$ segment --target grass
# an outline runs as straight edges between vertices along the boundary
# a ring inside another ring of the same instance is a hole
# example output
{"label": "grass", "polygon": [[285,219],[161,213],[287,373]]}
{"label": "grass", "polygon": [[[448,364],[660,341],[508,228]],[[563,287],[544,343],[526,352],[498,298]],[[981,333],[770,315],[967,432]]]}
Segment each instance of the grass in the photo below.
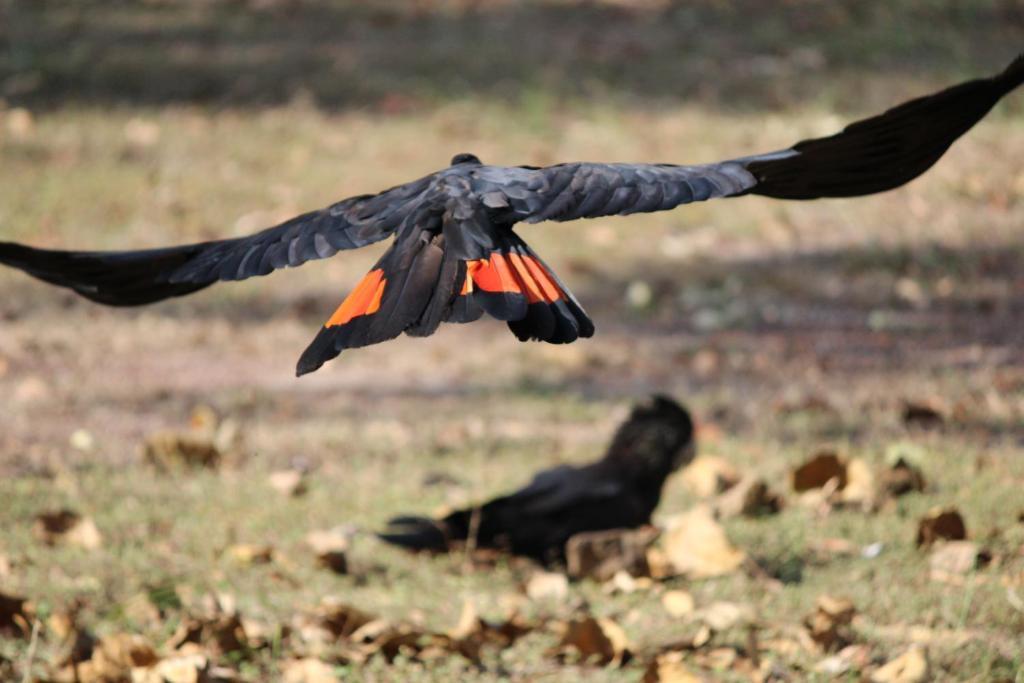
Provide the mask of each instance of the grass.
{"label": "grass", "polygon": [[[294,362],[319,325],[378,252],[357,253],[138,311],[106,310],[8,272],[0,273],[0,396],[0,553],[13,564],[2,591],[31,596],[43,617],[80,599],[83,624],[96,633],[141,632],[160,643],[207,592],[231,593],[245,616],[280,625],[332,594],[391,619],[420,614],[432,629],[453,626],[467,597],[494,618],[532,570],[506,561],[490,571],[467,571],[461,558],[414,558],[376,543],[369,533],[392,515],[461,504],[517,486],[539,468],[596,457],[630,402],[652,391],[667,391],[689,404],[705,427],[701,449],[765,477],[785,493],[787,471],[823,444],[880,465],[895,443],[920,451],[928,487],[872,514],[849,510],[821,517],[794,503],[776,517],[726,522],[732,540],[785,581],[778,585],[740,573],[714,580],[667,583],[692,591],[699,607],[722,599],[754,605],[764,638],[792,633],[822,593],[849,596],[862,616],[856,630],[879,662],[903,651],[909,641],[885,627],[914,625],[972,635],[965,645],[937,638],[927,645],[936,679],[1012,680],[1020,675],[1024,619],[1006,593],[1021,581],[1024,390],[1020,224],[1024,223],[1024,131],[1019,94],[958,143],[929,175],[898,191],[862,200],[786,204],[753,198],[697,205],[666,214],[524,228],[522,233],[566,279],[597,320],[598,337],[565,348],[517,344],[500,324],[484,322],[347,354],[310,377],[293,379]],[[994,71],[1013,54],[1014,13],[1001,3],[904,2],[887,5],[792,3],[771,21],[752,3],[695,3],[646,12],[540,2],[468,11],[451,5],[429,14],[425,29],[401,6],[299,3],[293,15],[246,11],[224,3],[153,3],[80,9],[45,2],[12,7],[25,31],[9,37],[0,70],[10,106],[0,116],[0,235],[37,244],[98,248],[141,247],[244,233],[343,196],[373,191],[443,166],[455,152],[472,151],[491,163],[547,163],[569,159],[704,161],[788,145],[960,77]],[[153,430],[183,427],[197,405],[209,405],[241,426],[241,458],[214,472],[162,474],[141,461],[138,446]],[[572,679],[582,674],[543,655],[555,637],[536,632],[474,671],[456,657],[430,666],[375,661],[349,675],[384,680]],[[957,507],[998,561],[955,586],[929,580],[927,554],[913,547],[916,519],[936,505]],[[567,617],[581,602],[618,620],[641,648],[684,636],[694,625],[667,617],[656,590],[609,596],[594,582],[580,582],[564,604],[526,604],[527,616]],[[105,538],[98,551],[40,545],[29,531],[36,513],[63,506],[93,517]],[[316,567],[302,541],[308,530],[353,526],[352,576],[337,576]],[[902,399],[938,399],[952,416],[941,431],[909,431],[898,418]],[[266,485],[268,472],[298,463],[313,469],[308,496],[280,499]],[[884,545],[879,557],[818,559],[813,547],[827,537]],[[453,63],[497,41],[498,32],[523,35],[534,50],[489,50],[459,78],[448,78]],[[270,543],[279,555],[270,565],[241,566],[225,550],[234,543]],[[675,478],[666,489],[659,520],[698,502]],[[253,681],[274,678],[280,658],[263,650],[241,669]],[[130,607],[154,592],[168,601],[164,619],[151,624]],[[35,672],[60,655],[61,643],[44,633]],[[0,655],[21,662],[26,641],[0,638]],[[822,656],[803,651],[780,662],[807,672]],[[346,43],[311,28],[341,15]],[[651,288],[650,305],[632,306],[626,293],[638,281]],[[97,449],[86,453],[68,444],[78,428],[93,434]],[[13,106],[27,106],[35,116],[30,131],[14,126]],[[587,36],[603,36],[585,59],[571,49]],[[791,34],[823,58],[792,56]],[[594,680],[621,680],[623,671],[587,668]],[[830,411],[781,409],[824,398]],[[181,48],[172,59],[158,58],[155,44]],[[579,22],[556,35],[556,21],[568,16]],[[744,642],[740,631],[717,635],[722,642]],[[721,79],[704,74],[728,58]],[[258,89],[239,77],[259,71]],[[51,48],[69,38],[66,55]]]}

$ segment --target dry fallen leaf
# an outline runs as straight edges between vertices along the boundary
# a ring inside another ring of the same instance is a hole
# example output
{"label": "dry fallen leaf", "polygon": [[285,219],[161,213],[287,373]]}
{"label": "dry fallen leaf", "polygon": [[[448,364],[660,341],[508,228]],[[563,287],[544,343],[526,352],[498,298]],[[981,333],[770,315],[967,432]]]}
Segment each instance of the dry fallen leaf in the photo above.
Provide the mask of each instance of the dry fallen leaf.
{"label": "dry fallen leaf", "polygon": [[957,582],[955,578],[966,574],[984,565],[991,557],[971,541],[962,540],[960,541],[949,541],[936,546],[929,559],[930,576],[933,580]]}
{"label": "dry fallen leaf", "polygon": [[519,638],[533,630],[531,626],[526,624],[515,614],[501,624],[493,624],[480,617],[472,601],[467,600],[464,603],[458,624],[445,634],[434,634],[432,639],[434,646],[449,653],[454,652],[460,654],[472,662],[479,662],[481,648],[489,644],[504,648],[511,646]]}
{"label": "dry fallen leaf", "polygon": [[102,537],[94,522],[89,517],[83,517],[72,511],[66,509],[53,512],[43,513],[36,516],[32,531],[36,538],[47,545],[51,546],[60,543],[75,545],[91,550],[99,548],[102,543]]}
{"label": "dry fallen leaf", "polygon": [[824,651],[837,651],[853,642],[853,634],[851,624],[856,611],[852,602],[847,599],[821,595],[818,600],[815,611],[805,618],[804,623],[812,640],[820,646]]}
{"label": "dry fallen leaf", "polygon": [[901,655],[890,661],[875,671],[871,676],[870,680],[874,683],[921,683],[930,680],[929,665],[926,652],[922,647],[914,646]]}
{"label": "dry fallen leaf", "polygon": [[160,126],[155,122],[137,117],[134,117],[127,122],[124,127],[124,136],[129,145],[136,148],[145,148],[150,147],[158,142],[160,135]]}
{"label": "dry fallen leaf", "polygon": [[873,471],[866,461],[860,458],[854,458],[846,463],[846,483],[838,495],[838,501],[845,504],[858,506],[867,512],[877,508],[879,498],[877,485]]}
{"label": "dry fallen leaf", "polygon": [[902,410],[902,419],[905,425],[926,428],[933,428],[942,426],[945,421],[945,412],[936,401],[905,401]]}
{"label": "dry fallen leaf", "polygon": [[31,606],[28,599],[0,592],[0,634],[11,636],[27,636],[31,630],[31,621],[33,617]]}
{"label": "dry fallen leaf", "polygon": [[159,432],[149,436],[142,446],[142,454],[145,461],[162,470],[171,470],[194,467],[217,468],[222,460],[222,453],[209,437],[171,432]]}
{"label": "dry fallen leaf", "polygon": [[724,631],[739,625],[752,623],[753,619],[753,611],[749,606],[731,602],[717,601],[698,611],[695,615],[714,632]]}
{"label": "dry fallen leaf", "polygon": [[318,625],[325,629],[335,638],[348,638],[354,633],[367,624],[375,620],[374,616],[345,603],[332,598],[326,598],[313,614]]}
{"label": "dry fallen leaf", "polygon": [[836,488],[840,490],[845,487],[847,479],[847,471],[846,464],[836,453],[829,451],[824,451],[815,455],[809,460],[795,469],[791,475],[793,489],[797,492],[801,492],[825,487],[832,479],[837,479]]}
{"label": "dry fallen leaf", "polygon": [[919,520],[916,541],[917,547],[927,547],[940,540],[963,540],[967,538],[967,531],[963,518],[955,508],[940,509],[936,508],[929,512],[926,516]]}
{"label": "dry fallen leaf", "polygon": [[334,668],[324,662],[314,658],[291,659],[281,663],[282,683],[336,683],[341,680],[334,672]]}
{"label": "dry fallen leaf", "polygon": [[716,515],[723,519],[742,515],[753,517],[774,514],[780,511],[783,506],[783,500],[781,496],[770,489],[768,485],[763,479],[753,476],[746,476],[739,482],[717,497],[712,504]]}
{"label": "dry fallen leaf", "polygon": [[661,602],[668,614],[676,618],[684,617],[693,614],[695,607],[695,603],[694,599],[690,593],[682,590],[671,590],[666,592],[662,595]]}
{"label": "dry fallen leaf", "polygon": [[347,552],[349,543],[347,535],[343,530],[337,529],[313,531],[307,534],[305,538],[306,542],[314,552],[320,564],[339,574],[344,574],[348,572]]}
{"label": "dry fallen leaf", "polygon": [[692,578],[706,578],[727,574],[739,568],[745,560],[745,553],[735,548],[729,541],[724,530],[714,519],[709,509],[704,506],[698,506],[687,512],[671,518],[667,523],[662,546],[671,569],[677,573],[686,575]]}
{"label": "dry fallen leaf", "polygon": [[567,568],[569,576],[576,578],[588,577],[600,581],[607,581],[619,571],[624,571],[634,576],[646,576],[649,572],[646,559],[646,550],[656,538],[658,534],[657,530],[652,528],[624,529],[580,533],[571,537],[566,545]]}
{"label": "dry fallen leaf", "polygon": [[881,487],[887,494],[895,497],[916,491],[925,491],[925,480],[921,469],[912,463],[902,458],[898,458],[889,468],[883,471],[881,478]]}
{"label": "dry fallen leaf", "polygon": [[702,455],[694,459],[690,464],[685,467],[680,476],[682,482],[689,491],[695,495],[704,498],[713,496],[729,489],[739,482],[741,478],[739,474],[733,466],[720,457]]}
{"label": "dry fallen leaf", "polygon": [[132,680],[132,669],[151,667],[155,665],[159,659],[154,649],[144,637],[134,634],[119,633],[102,638],[97,642],[89,659],[63,669],[58,676],[59,680],[69,680],[84,683],[106,683]]}
{"label": "dry fallen leaf", "polygon": [[268,478],[269,483],[272,488],[281,494],[287,497],[298,497],[303,495],[307,492],[308,488],[304,475],[301,471],[290,469],[276,471],[271,473]]}
{"label": "dry fallen leaf", "polygon": [[274,558],[274,551],[272,547],[268,545],[244,544],[236,544],[231,546],[227,550],[228,554],[238,563],[247,565],[258,564],[266,564],[272,562]]}
{"label": "dry fallen leaf", "polygon": [[132,670],[132,683],[206,683],[212,679],[211,672],[211,664],[209,658],[200,652],[176,655],[160,661],[154,666],[149,668],[137,668]]}
{"label": "dry fallen leaf", "polygon": [[233,601],[222,595],[206,611],[202,616],[188,616],[184,617],[175,632],[165,644],[165,648],[184,652],[189,645],[200,646],[214,656],[248,651],[250,644],[241,618],[234,606]]}
{"label": "dry fallen leaf", "polygon": [[637,591],[649,589],[654,585],[653,580],[649,576],[635,577],[625,570],[620,570],[613,575],[603,586],[603,592],[607,594],[629,594]]}
{"label": "dry fallen leaf", "polygon": [[564,631],[560,642],[555,650],[555,654],[563,655],[570,651],[578,652],[581,660],[604,665],[618,666],[624,664],[631,655],[631,646],[625,633],[620,626],[610,619],[585,616],[570,621],[562,625]]}
{"label": "dry fallen leaf", "polygon": [[705,679],[684,664],[685,653],[673,651],[657,655],[646,667],[641,683],[702,683]]}
{"label": "dry fallen leaf", "polygon": [[29,110],[20,107],[16,107],[2,113],[6,129],[14,140],[24,140],[31,136],[35,127],[35,121],[33,115]]}
{"label": "dry fallen leaf", "polygon": [[564,574],[552,572],[538,571],[529,578],[525,587],[525,592],[530,599],[536,601],[562,601],[567,597],[569,588],[568,578]]}

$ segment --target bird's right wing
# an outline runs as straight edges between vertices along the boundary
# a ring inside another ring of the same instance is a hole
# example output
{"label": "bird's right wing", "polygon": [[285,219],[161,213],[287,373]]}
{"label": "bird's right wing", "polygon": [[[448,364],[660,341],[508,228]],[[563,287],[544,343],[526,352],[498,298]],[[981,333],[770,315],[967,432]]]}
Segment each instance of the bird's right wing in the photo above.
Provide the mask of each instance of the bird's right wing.
{"label": "bird's right wing", "polygon": [[876,116],[852,124],[833,136],[803,141],[785,150],[701,165],[569,163],[540,168],[482,169],[476,178],[476,189],[485,203],[513,222],[569,221],[575,219],[667,210],[694,201],[753,194],[786,199],[859,196],[892,189],[912,180],[932,166],[955,141],[983,117],[1005,95],[1024,83],[1024,54],[994,77],[972,80],[905,103]]}
{"label": "bird's right wing", "polygon": [[17,268],[44,281],[70,288],[86,298],[109,305],[140,305],[196,291],[219,281],[230,281],[268,274],[276,269],[298,266],[310,260],[330,257],[338,251],[361,247],[386,238],[405,225],[420,223],[425,219],[421,214],[432,210],[426,198],[434,176],[428,176],[374,195],[362,195],[338,202],[324,209],[307,213],[249,236],[150,250],[100,252],[39,249],[15,243],[0,242],[0,263]]}

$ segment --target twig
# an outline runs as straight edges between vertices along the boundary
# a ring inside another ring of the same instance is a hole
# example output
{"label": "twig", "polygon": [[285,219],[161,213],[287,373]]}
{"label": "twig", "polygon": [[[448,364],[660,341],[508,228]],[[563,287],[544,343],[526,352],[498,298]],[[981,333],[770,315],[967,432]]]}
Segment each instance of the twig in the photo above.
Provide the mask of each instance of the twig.
{"label": "twig", "polygon": [[32,680],[31,675],[31,670],[38,641],[38,636],[40,628],[40,620],[34,619],[30,638],[30,642],[25,657],[24,671],[22,679],[22,683],[28,683]]}
{"label": "twig", "polygon": [[481,517],[481,509],[477,506],[472,509],[470,516],[470,520],[465,548],[464,563],[465,567],[472,567],[472,556],[476,550]]}

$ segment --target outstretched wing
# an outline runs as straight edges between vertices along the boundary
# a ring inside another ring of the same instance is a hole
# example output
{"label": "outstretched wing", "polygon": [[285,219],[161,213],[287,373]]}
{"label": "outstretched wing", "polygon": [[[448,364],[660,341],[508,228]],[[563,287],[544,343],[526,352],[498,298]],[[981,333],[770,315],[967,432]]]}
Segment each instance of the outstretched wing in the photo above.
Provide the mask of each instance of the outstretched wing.
{"label": "outstretched wing", "polygon": [[833,136],[803,141],[786,150],[703,165],[570,163],[535,169],[525,167],[512,169],[483,168],[476,173],[475,188],[486,204],[510,222],[566,221],[575,219],[667,210],[683,204],[715,198],[752,194],[788,199],[855,196],[885,191],[909,182],[932,166],[956,140],[982,118],[1004,96],[1024,82],[1024,54],[995,77],[969,81],[895,107],[878,116],[856,122]]}
{"label": "outstretched wing", "polygon": [[221,281],[239,280],[267,274],[277,269],[298,266],[310,260],[330,257],[340,250],[353,249],[384,239],[405,225],[417,223],[431,209],[426,198],[433,176],[428,177],[372,195],[364,195],[344,200],[318,211],[309,212],[250,236],[151,250],[104,252],[72,251],[38,249],[14,243],[0,242],[0,263],[20,269],[42,280],[72,289],[86,298],[109,305],[139,305],[189,293]]}

